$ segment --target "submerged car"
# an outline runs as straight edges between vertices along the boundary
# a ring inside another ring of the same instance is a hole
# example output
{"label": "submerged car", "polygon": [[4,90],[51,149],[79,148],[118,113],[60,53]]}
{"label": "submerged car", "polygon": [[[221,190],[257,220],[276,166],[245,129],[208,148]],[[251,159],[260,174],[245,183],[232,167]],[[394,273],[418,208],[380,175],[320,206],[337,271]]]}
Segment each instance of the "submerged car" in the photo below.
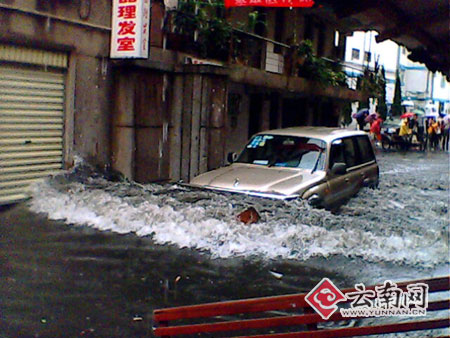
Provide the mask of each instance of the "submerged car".
{"label": "submerged car", "polygon": [[278,199],[304,198],[315,206],[333,208],[340,205],[354,195],[364,186],[374,187],[378,186],[379,176],[379,170],[374,153],[373,147],[366,132],[360,131],[320,127],[293,127],[262,132],[253,136],[238,157],[234,154],[229,154],[230,165],[197,176],[190,182],[190,186]]}

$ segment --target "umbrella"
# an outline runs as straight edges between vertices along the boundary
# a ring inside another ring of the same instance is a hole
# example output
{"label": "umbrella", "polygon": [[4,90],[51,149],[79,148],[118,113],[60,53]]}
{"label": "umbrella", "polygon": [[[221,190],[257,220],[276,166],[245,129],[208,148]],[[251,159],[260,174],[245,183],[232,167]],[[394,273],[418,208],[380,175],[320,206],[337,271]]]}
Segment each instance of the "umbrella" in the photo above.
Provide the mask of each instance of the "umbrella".
{"label": "umbrella", "polygon": [[425,112],[423,110],[419,109],[415,109],[411,111],[413,112],[412,113],[419,116],[424,116],[425,114]]}
{"label": "umbrella", "polygon": [[433,118],[437,119],[437,118],[439,115],[437,113],[433,112],[430,112],[426,113],[425,117],[429,118]]}
{"label": "umbrella", "polygon": [[365,122],[371,123],[376,119],[378,114],[374,112],[375,113],[371,113],[365,118]]}
{"label": "umbrella", "polygon": [[414,116],[414,113],[410,112],[409,112],[407,113],[406,113],[400,116],[401,119],[408,118],[410,118]]}
{"label": "umbrella", "polygon": [[352,115],[352,117],[357,119],[369,114],[369,109],[365,108],[361,109],[359,111]]}

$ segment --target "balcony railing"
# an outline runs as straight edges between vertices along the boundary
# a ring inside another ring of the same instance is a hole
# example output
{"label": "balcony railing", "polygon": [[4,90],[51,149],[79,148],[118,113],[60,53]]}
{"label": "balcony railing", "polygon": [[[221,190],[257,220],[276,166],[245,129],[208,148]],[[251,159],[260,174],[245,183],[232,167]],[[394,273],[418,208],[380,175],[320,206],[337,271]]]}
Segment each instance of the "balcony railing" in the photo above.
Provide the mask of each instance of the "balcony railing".
{"label": "balcony railing", "polygon": [[290,46],[264,37],[237,29],[234,29],[235,34],[237,34],[239,43],[235,47],[236,51],[234,57],[229,60],[233,63],[242,64],[251,67],[264,70],[270,72],[284,74],[285,72],[286,56],[289,52]]}
{"label": "balcony railing", "polygon": [[[167,49],[179,51],[193,56],[199,58],[224,61],[230,63],[263,70],[267,72],[292,76],[308,77],[311,78],[311,74],[303,74],[298,71],[298,66],[295,55],[297,51],[288,45],[265,37],[234,28],[233,32],[236,38],[232,39],[231,44],[227,51],[222,51],[212,50],[201,45],[195,38],[196,34],[188,35],[175,34],[174,29],[166,29],[165,36]],[[326,63],[330,65],[329,70],[339,70],[343,64],[330,59],[322,58]],[[346,88],[355,89],[355,80],[348,76]],[[345,85],[345,81],[340,80],[339,85]],[[337,85],[335,80],[331,85]],[[313,80],[317,80],[313,74]],[[326,79],[323,83],[327,84]]]}

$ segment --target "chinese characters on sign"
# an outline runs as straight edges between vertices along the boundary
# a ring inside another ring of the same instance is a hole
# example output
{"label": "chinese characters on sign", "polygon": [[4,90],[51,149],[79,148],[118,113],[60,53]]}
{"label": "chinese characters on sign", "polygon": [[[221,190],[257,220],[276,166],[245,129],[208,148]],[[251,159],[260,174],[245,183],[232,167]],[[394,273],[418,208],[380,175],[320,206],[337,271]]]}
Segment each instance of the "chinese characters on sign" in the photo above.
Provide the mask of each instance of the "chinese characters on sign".
{"label": "chinese characters on sign", "polygon": [[110,54],[111,58],[147,58],[148,56],[150,13],[150,0],[113,0],[112,26],[111,41],[111,49]]}
{"label": "chinese characters on sign", "polygon": [[311,7],[315,4],[313,0],[225,0],[225,7],[238,7],[251,6],[274,7]]}
{"label": "chinese characters on sign", "polygon": [[355,284],[355,291],[343,294],[329,279],[325,278],[304,298],[311,307],[325,319],[329,319],[333,313],[338,310],[337,304],[341,302],[350,302],[348,308],[339,308],[342,317],[369,317],[392,316],[425,316],[428,305],[428,285],[423,283],[413,283],[406,286],[406,290],[403,290],[394,283],[388,280],[381,286],[376,286],[374,290],[366,290],[365,284]]}

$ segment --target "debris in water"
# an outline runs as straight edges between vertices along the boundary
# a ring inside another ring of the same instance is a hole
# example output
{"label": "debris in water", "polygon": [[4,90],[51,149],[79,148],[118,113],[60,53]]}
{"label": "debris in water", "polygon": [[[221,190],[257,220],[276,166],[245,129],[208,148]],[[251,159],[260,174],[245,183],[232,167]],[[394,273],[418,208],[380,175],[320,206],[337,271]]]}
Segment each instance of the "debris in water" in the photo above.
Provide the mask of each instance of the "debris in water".
{"label": "debris in water", "polygon": [[240,221],[247,225],[250,224],[257,223],[260,219],[260,217],[258,213],[254,207],[249,207],[249,208],[240,213],[237,217],[239,221]]}
{"label": "debris in water", "polygon": [[96,329],[90,328],[89,329],[81,331],[80,334],[80,336],[83,336],[87,334],[93,333],[95,330]]}
{"label": "debris in water", "polygon": [[402,204],[392,200],[391,201],[390,200],[391,204],[398,208],[403,209],[406,207]]}
{"label": "debris in water", "polygon": [[276,272],[270,270],[269,273],[272,275],[277,279],[281,279],[283,276],[283,274]]}

